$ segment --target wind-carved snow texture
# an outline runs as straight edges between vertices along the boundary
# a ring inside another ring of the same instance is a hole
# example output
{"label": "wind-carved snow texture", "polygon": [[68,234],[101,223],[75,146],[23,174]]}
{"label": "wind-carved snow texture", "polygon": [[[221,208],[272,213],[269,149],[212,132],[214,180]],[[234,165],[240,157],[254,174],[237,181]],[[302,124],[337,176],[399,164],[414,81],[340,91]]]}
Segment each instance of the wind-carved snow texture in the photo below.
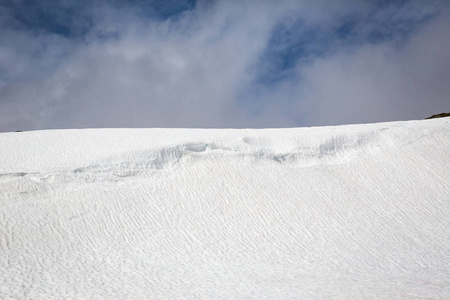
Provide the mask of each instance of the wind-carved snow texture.
{"label": "wind-carved snow texture", "polygon": [[450,299],[450,124],[448,119],[315,128],[249,130],[119,129],[43,131],[0,134],[0,299],[423,299]]}
{"label": "wind-carved snow texture", "polygon": [[[193,157],[198,158],[204,155],[209,159],[216,157],[225,156],[229,159],[247,159],[251,161],[258,160],[264,160],[269,163],[274,162],[284,164],[294,164],[300,166],[308,166],[321,163],[341,163],[349,160],[350,158],[364,153],[373,138],[372,135],[361,136],[354,139],[343,136],[334,137],[325,141],[316,147],[300,147],[294,148],[292,152],[276,153],[269,147],[270,139],[245,137],[242,140],[248,147],[239,146],[232,148],[213,143],[207,143],[195,142],[159,149],[153,149],[145,151],[122,154],[116,158],[108,158],[89,166],[76,169],[72,172],[84,175],[104,177],[106,175],[110,175],[118,177],[126,177],[133,176],[157,169],[157,170],[169,167],[173,167],[187,157]],[[111,162],[126,158],[125,161],[114,163]],[[372,150],[376,149],[372,146]]]}

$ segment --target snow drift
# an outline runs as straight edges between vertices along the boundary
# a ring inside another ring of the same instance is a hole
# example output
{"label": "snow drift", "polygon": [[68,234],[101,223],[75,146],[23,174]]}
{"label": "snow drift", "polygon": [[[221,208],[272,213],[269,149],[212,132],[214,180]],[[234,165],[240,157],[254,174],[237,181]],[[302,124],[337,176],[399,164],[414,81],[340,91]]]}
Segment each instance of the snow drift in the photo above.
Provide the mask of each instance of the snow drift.
{"label": "snow drift", "polygon": [[111,129],[44,131],[0,134],[0,299],[341,299],[450,298],[450,118],[432,120],[314,128],[247,130],[149,129]]}

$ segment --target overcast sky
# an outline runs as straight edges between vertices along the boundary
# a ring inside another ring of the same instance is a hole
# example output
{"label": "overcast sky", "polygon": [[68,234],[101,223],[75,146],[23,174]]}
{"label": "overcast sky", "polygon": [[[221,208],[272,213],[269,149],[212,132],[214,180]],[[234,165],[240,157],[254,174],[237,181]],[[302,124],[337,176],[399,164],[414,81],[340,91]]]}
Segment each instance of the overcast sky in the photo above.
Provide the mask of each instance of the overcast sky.
{"label": "overcast sky", "polygon": [[200,127],[204,128],[291,127],[422,119],[433,114],[450,111],[450,1],[428,0],[281,0],[199,1],[177,0],[122,1],[68,0],[0,0],[0,131],[105,127]]}

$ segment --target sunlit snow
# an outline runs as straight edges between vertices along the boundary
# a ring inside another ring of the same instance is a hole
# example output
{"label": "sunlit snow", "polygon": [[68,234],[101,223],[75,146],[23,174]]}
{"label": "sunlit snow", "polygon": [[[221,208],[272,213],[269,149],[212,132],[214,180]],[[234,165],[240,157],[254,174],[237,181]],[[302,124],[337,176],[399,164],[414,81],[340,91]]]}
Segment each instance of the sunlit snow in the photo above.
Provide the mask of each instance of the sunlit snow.
{"label": "sunlit snow", "polygon": [[450,118],[430,120],[345,126],[284,129],[215,130],[211,129],[109,129],[42,131],[0,134],[0,299],[423,299],[450,299]]}

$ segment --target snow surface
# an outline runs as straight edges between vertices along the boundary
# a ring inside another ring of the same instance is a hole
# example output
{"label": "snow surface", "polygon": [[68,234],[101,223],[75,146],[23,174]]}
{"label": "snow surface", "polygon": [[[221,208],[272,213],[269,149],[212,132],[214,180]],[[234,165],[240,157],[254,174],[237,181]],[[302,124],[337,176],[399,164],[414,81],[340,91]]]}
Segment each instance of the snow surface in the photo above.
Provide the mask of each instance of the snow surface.
{"label": "snow surface", "polygon": [[134,129],[59,130],[0,134],[0,299],[423,299],[450,299],[450,118],[431,120],[344,126],[262,130]]}

